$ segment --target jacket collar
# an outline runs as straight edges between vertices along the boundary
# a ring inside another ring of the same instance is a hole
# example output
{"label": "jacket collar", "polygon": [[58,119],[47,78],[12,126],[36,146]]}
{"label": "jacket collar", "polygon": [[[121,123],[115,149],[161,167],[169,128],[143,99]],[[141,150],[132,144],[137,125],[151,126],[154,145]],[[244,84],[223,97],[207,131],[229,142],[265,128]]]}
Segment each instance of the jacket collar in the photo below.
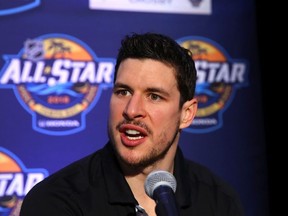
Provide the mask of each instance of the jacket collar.
{"label": "jacket collar", "polygon": [[[137,205],[138,203],[134,197],[132,192],[122,173],[120,166],[118,165],[116,156],[111,143],[109,141],[104,148],[103,155],[103,162],[102,167],[104,172],[103,173],[108,193],[109,201],[112,203],[123,203]],[[174,175],[176,179],[177,183],[177,187],[175,193],[176,199],[180,207],[190,206],[191,202],[191,190],[189,177],[184,157],[182,152],[180,148],[178,147],[175,158],[174,171]]]}

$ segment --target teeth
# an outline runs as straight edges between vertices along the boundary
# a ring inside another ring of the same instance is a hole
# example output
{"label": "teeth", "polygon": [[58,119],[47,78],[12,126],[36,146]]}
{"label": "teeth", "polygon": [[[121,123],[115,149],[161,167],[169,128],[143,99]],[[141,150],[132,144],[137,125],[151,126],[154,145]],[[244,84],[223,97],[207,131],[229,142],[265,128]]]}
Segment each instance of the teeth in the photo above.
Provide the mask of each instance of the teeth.
{"label": "teeth", "polygon": [[141,134],[139,133],[141,132],[134,130],[126,130],[126,134],[128,135],[132,135],[131,136],[127,136],[127,138],[131,140],[135,140],[143,138],[144,137],[140,135],[136,137],[135,135]]}
{"label": "teeth", "polygon": [[131,135],[135,135],[140,134],[140,132],[135,130],[126,130],[126,133]]}
{"label": "teeth", "polygon": [[130,140],[137,140],[143,138],[143,136],[136,137],[132,137],[128,136],[126,137]]}

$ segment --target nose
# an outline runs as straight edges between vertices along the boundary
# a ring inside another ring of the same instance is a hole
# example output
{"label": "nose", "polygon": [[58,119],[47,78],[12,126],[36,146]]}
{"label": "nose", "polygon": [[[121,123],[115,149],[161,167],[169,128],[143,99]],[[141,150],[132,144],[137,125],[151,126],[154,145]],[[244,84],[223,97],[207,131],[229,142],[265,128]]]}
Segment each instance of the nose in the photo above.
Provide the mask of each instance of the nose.
{"label": "nose", "polygon": [[133,94],[126,105],[126,106],[124,110],[123,115],[124,117],[130,120],[137,118],[142,118],[144,117],[146,113],[145,108],[145,102],[141,95],[135,94]]}

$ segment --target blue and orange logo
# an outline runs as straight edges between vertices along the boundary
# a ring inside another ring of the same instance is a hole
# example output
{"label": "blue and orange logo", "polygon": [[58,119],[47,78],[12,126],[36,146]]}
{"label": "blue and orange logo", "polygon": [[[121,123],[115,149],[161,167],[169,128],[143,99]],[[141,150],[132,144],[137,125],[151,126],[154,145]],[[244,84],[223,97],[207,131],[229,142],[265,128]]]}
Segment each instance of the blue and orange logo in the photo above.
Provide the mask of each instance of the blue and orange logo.
{"label": "blue and orange logo", "polygon": [[181,38],[176,41],[182,46],[192,51],[197,71],[197,79],[196,92],[195,96],[198,101],[198,109],[196,117],[190,127],[186,128],[184,131],[196,133],[204,133],[213,131],[222,127],[223,123],[223,116],[224,112],[230,105],[234,97],[237,90],[248,85],[248,63],[244,60],[232,59],[220,45],[213,41],[203,37],[198,37],[193,36]]}
{"label": "blue and orange logo", "polygon": [[24,47],[17,55],[4,55],[5,64],[0,73],[0,88],[12,88],[20,103],[33,117],[32,123],[33,129],[39,132],[51,135],[66,135],[78,132],[85,128],[85,118],[87,113],[93,108],[100,97],[101,91],[113,85],[113,78],[115,59],[108,59],[98,58],[86,44],[79,40],[71,36],[62,34],[49,34],[37,38],[25,40]]}
{"label": "blue and orange logo", "polygon": [[41,181],[48,176],[47,170],[43,169],[27,169],[22,162],[16,155],[4,148],[0,147],[0,215],[4,216],[15,215],[19,215],[20,208],[24,197],[35,184]]}

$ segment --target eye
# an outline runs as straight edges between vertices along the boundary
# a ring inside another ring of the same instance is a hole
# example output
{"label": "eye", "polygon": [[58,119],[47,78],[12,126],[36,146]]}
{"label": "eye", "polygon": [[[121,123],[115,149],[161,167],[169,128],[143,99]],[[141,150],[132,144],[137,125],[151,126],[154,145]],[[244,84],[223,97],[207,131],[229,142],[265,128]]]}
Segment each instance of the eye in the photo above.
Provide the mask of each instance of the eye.
{"label": "eye", "polygon": [[158,101],[162,99],[162,97],[156,94],[151,93],[149,96],[150,99],[154,101]]}
{"label": "eye", "polygon": [[130,92],[128,90],[124,89],[117,89],[119,90],[115,90],[114,93],[119,96],[126,96],[130,95]]}

